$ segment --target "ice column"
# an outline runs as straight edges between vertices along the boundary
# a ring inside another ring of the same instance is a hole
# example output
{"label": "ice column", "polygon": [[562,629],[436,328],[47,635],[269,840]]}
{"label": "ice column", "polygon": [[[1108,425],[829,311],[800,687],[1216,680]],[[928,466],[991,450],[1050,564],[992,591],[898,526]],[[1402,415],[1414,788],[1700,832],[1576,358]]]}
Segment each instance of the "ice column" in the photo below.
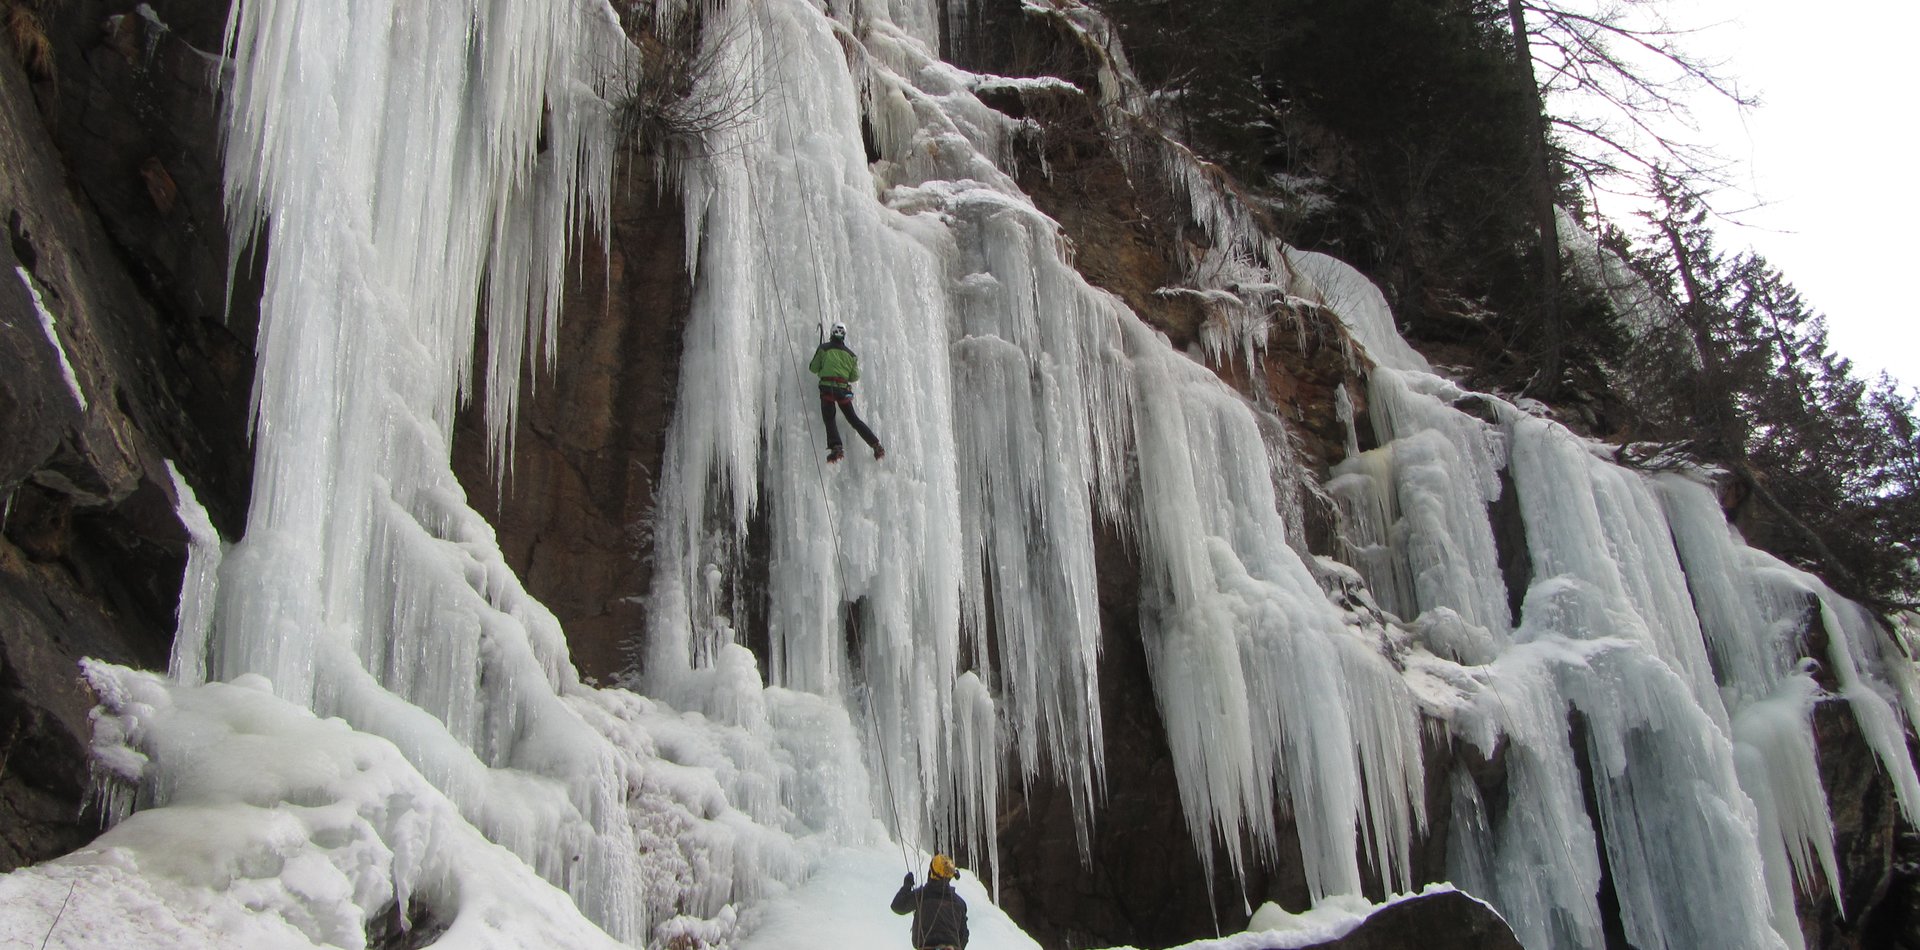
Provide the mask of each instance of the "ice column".
{"label": "ice column", "polygon": [[1216,842],[1237,872],[1249,858],[1238,845],[1242,829],[1269,860],[1279,848],[1272,817],[1277,800],[1291,802],[1309,886],[1315,896],[1359,893],[1358,838],[1364,822],[1381,871],[1390,881],[1404,882],[1408,834],[1423,822],[1417,718],[1410,694],[1379,653],[1379,645],[1347,626],[1285,541],[1265,462],[1228,448],[1259,443],[1252,412],[1234,394],[1193,384],[1204,369],[1166,351],[1142,328],[1128,334],[1136,369],[1136,439],[1140,447],[1139,529],[1143,561],[1143,636],[1178,773],[1186,818],[1207,861]]}
{"label": "ice column", "polygon": [[1506,777],[1500,808],[1491,808],[1463,771],[1453,776],[1454,814],[1447,851],[1449,878],[1471,893],[1487,898],[1498,908],[1524,946],[1565,950],[1595,950],[1605,945],[1597,896],[1601,878],[1598,844],[1582,800],[1580,778],[1572,756],[1564,702],[1555,687],[1551,664],[1578,661],[1578,655],[1551,642],[1513,648],[1487,669],[1478,715],[1465,724],[1464,735],[1490,757],[1502,743]]}
{"label": "ice column", "polygon": [[1585,726],[1587,759],[1593,774],[1599,815],[1625,934],[1634,947],[1678,949],[1714,945],[1760,948],[1782,946],[1781,936],[1770,927],[1769,901],[1762,878],[1757,825],[1752,803],[1738,784],[1730,742],[1670,665],[1640,647],[1629,646],[1595,651],[1584,666],[1560,669],[1560,687]]}
{"label": "ice column", "polygon": [[603,93],[634,52],[603,2],[543,2],[242,0],[231,11],[225,42],[233,69],[227,107],[226,192],[237,258],[254,234],[270,230],[254,395],[255,475],[245,534],[222,559],[205,670],[211,680],[262,674],[277,694],[392,740],[490,838],[514,850],[617,938],[639,940],[646,931],[621,758],[562,698],[580,691],[554,618],[518,586],[484,522],[468,506],[447,462],[454,409],[470,392],[477,311],[487,313],[486,397],[497,458],[503,455],[521,365],[540,353],[557,305],[568,238],[588,220],[604,221],[613,145]]}
{"label": "ice column", "polygon": [[1347,459],[1335,468],[1330,490],[1342,503],[1351,532],[1346,542],[1384,607],[1411,621],[1431,609],[1444,608],[1501,642],[1513,623],[1487,509],[1503,492],[1499,471],[1505,464],[1505,434],[1449,405],[1452,400],[1471,398],[1454,386],[1428,374],[1376,367],[1370,378],[1369,408],[1381,448]]}
{"label": "ice column", "polygon": [[[1522,627],[1525,640],[1490,667],[1478,700],[1479,725],[1468,725],[1466,735],[1490,755],[1501,741],[1506,773],[1503,808],[1488,808],[1472,785],[1456,778],[1456,824],[1449,844],[1450,872],[1494,902],[1527,946],[1595,949],[1605,945],[1597,901],[1602,843],[1626,934],[1633,946],[1674,948],[1715,945],[1763,948],[1783,945],[1771,927],[1754,808],[1736,781],[1732,747],[1669,666],[1637,644],[1619,640],[1579,640]],[[1537,584],[1527,604],[1527,614],[1556,620],[1588,612],[1572,603],[1594,596],[1578,584]],[[1600,833],[1588,821],[1580,762],[1591,779]]]}
{"label": "ice column", "polygon": [[[711,135],[704,157],[683,169],[694,295],[656,517],[656,564],[645,684],[649,692],[698,709],[714,631],[729,631],[702,614],[703,589],[717,583],[731,594],[764,583],[771,640],[768,682],[844,702],[866,722],[876,801],[889,796],[906,825],[895,833],[931,847],[933,797],[955,771],[948,754],[972,754],[966,743],[943,744],[957,717],[955,682],[964,669],[960,631],[961,525],[947,336],[952,309],[946,291],[951,240],[930,216],[903,215],[880,205],[859,136],[861,91],[849,70],[848,35],[805,3],[736,4],[710,12],[709,33],[730,37],[716,81],[735,83],[752,107]],[[877,464],[855,439],[848,461],[828,467],[814,379],[805,369],[823,326],[843,321],[865,369],[856,405],[888,449],[886,462]],[[974,780],[959,807],[972,815],[960,827],[988,829],[998,780]],[[765,532],[765,578],[750,576],[740,553],[754,524]],[[909,47],[913,42],[876,17],[872,32]],[[967,716],[990,697],[970,695]],[[969,842],[983,856],[986,841]]]}
{"label": "ice column", "polygon": [[1512,439],[1512,475],[1517,488],[1536,582],[1557,578],[1592,589],[1594,597],[1577,599],[1581,613],[1562,615],[1551,629],[1564,636],[1583,638],[1618,637],[1641,642],[1682,676],[1705,711],[1725,731],[1728,720],[1715,683],[1697,616],[1662,508],[1643,476],[1595,458],[1584,444],[1564,428],[1503,405]]}
{"label": "ice column", "polygon": [[182,685],[197,685],[206,681],[205,659],[208,640],[211,635],[219,569],[225,546],[191,487],[172,462],[167,460],[167,470],[174,488],[177,515],[188,533],[188,555],[176,616],[176,628],[169,675]]}

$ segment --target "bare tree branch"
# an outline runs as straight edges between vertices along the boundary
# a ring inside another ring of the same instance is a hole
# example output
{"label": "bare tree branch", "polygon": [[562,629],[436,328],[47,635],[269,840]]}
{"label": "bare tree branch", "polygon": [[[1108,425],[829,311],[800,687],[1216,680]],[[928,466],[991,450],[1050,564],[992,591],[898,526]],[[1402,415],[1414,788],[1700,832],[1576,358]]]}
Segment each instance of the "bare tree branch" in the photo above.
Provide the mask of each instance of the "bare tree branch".
{"label": "bare tree branch", "polygon": [[[1574,137],[1558,156],[1590,192],[1621,192],[1609,179],[1625,178],[1625,193],[1647,195],[1656,167],[1701,181],[1709,192],[1727,186],[1725,164],[1708,147],[1682,140],[1682,130],[1695,131],[1693,94],[1704,91],[1744,110],[1757,102],[1720,73],[1720,64],[1704,60],[1685,50],[1682,42],[1699,31],[1674,28],[1658,15],[1656,0],[1629,0],[1576,9],[1575,0],[1510,0],[1527,32],[1527,48],[1544,105],[1553,110],[1549,125]],[[1586,101],[1605,119],[1580,116],[1574,108],[1555,108],[1556,101],[1570,99],[1571,106]]]}

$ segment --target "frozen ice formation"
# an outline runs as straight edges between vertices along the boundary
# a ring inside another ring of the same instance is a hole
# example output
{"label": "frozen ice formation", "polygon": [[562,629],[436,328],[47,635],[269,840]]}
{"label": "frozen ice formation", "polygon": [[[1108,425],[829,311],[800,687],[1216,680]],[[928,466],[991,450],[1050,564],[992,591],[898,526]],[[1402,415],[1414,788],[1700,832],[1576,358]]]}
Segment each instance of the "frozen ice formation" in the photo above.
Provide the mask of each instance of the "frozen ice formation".
{"label": "frozen ice formation", "polygon": [[[40,902],[65,880],[176,908],[173,926],[357,947],[367,923],[416,897],[449,922],[448,946],[754,939],[810,877],[828,882],[887,848],[954,851],[991,876],[1003,793],[1044,776],[1068,789],[1083,842],[1100,819],[1105,787],[1096,539],[1119,536],[1140,563],[1140,632],[1193,846],[1210,869],[1299,860],[1314,900],[1351,906],[1373,881],[1414,890],[1413,843],[1429,829],[1423,740],[1448,736],[1506,769],[1497,793],[1450,774],[1449,876],[1501,910],[1529,947],[1602,947],[1598,889],[1604,855],[1629,940],[1646,948],[1799,946],[1793,886],[1838,875],[1809,718],[1821,692],[1801,654],[1809,627],[1825,632],[1827,669],[1914,818],[1920,791],[1904,742],[1920,693],[1888,630],[1815,580],[1743,545],[1698,475],[1635,472],[1556,424],[1442,378],[1398,335],[1384,296],[1353,268],[1263,235],[1209,167],[1168,139],[1130,143],[1128,161],[1173,181],[1212,248],[1181,287],[1214,308],[1201,356],[1253,366],[1282,313],[1318,308],[1340,319],[1369,363],[1366,452],[1356,431],[1331,481],[1345,566],[1306,554],[1299,493],[1316,489],[1276,419],[1076,272],[1062,230],[1019,191],[1012,158],[1032,127],[983,105],[977,92],[1027,88],[941,62],[937,31],[962,3],[904,0],[841,7],[785,0],[703,6],[717,100],[741,105],[667,169],[685,204],[692,300],[657,507],[644,663],[626,690],[582,685],[556,619],[523,588],[450,470],[451,416],[464,398],[485,398],[496,458],[505,460],[522,368],[547,358],[569,246],[606,221],[616,155],[611,105],[639,55],[605,1],[240,0],[229,24],[227,197],[238,235],[271,230],[254,406],[255,493],[243,536],[223,542],[181,487],[192,542],[171,681],[97,664],[88,673],[102,700],[96,758],[121,823],[86,854],[0,881]],[[829,323],[844,322],[868,369],[859,398],[889,457],[824,473],[808,349]],[[1103,50],[1097,88],[1033,87],[1123,111],[1132,77],[1102,18],[1073,0],[1027,6]],[[768,652],[748,652],[735,622],[764,596]],[[190,827],[224,823],[228,835],[192,855],[164,853]],[[1525,550],[1501,550],[1494,509],[1519,519]],[[1356,601],[1328,596],[1338,579],[1366,586]]]}

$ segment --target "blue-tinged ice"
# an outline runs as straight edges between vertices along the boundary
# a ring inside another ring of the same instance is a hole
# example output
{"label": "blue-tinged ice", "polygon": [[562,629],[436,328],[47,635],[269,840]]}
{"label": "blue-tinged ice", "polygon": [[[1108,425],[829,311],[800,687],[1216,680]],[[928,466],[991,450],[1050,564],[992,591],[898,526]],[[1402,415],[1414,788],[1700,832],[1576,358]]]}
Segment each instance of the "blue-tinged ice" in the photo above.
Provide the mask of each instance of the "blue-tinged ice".
{"label": "blue-tinged ice", "polygon": [[[1807,644],[1889,775],[1908,818],[1920,811],[1920,782],[1905,751],[1920,687],[1891,630],[1811,577],[1747,548],[1730,530],[1701,472],[1654,475],[1615,464],[1611,449],[1442,376],[1400,337],[1381,291],[1350,266],[1268,236],[1215,169],[1163,133],[1105,19],[1073,0],[1023,8],[1087,41],[1095,88],[1039,84],[1046,96],[1085,95],[1118,127],[1129,172],[1163,176],[1208,240],[1169,294],[1195,294],[1209,313],[1193,358],[1075,271],[1071,242],[1018,188],[1014,156],[1035,127],[986,107],[978,92],[1028,87],[958,69],[933,53],[967,4],[890,0],[847,10],[794,0],[705,6],[709,101],[739,105],[661,169],[684,200],[691,302],[653,524],[654,581],[635,692],[582,685],[555,617],[523,588],[447,465],[455,408],[483,398],[494,457],[504,461],[523,368],[547,365],[568,252],[606,222],[614,166],[613,102],[640,56],[602,0],[242,1],[231,17],[227,196],[237,235],[271,232],[254,404],[255,492],[244,535],[227,545],[177,485],[191,545],[173,684],[103,666],[91,670],[109,710],[95,748],[109,797],[142,807],[117,834],[137,856],[196,807],[249,816],[219,848],[179,856],[146,883],[213,880],[237,853],[296,861],[306,893],[260,884],[263,929],[346,945],[393,902],[415,894],[458,922],[483,896],[514,889],[508,927],[462,938],[479,947],[520,939],[741,942],[879,850],[950,851],[996,874],[1002,798],[1015,782],[1062,786],[1086,847],[1105,795],[1098,552],[1137,565],[1142,645],[1191,840],[1208,871],[1300,860],[1310,896],[1330,907],[1415,885],[1414,843],[1428,825],[1423,738],[1472,747],[1502,779],[1483,789],[1465,766],[1450,775],[1449,875],[1498,906],[1529,947],[1603,947],[1599,889],[1610,881],[1628,941],[1645,948],[1799,946],[1793,891],[1838,877],[1810,725],[1820,694]],[[1342,392],[1348,458],[1332,473],[1340,563],[1302,555],[1312,476],[1294,459],[1287,422],[1222,382],[1214,366],[1261,373],[1271,337],[1317,309],[1341,319],[1368,374],[1363,410],[1379,448],[1361,453],[1359,392]],[[822,328],[841,321],[864,364],[857,402],[888,450],[828,465],[808,358]],[[318,777],[283,756],[254,784],[204,736],[220,730],[316,743]],[[767,651],[756,657],[736,625],[765,603]],[[196,770],[257,790],[256,801],[214,797]],[[233,897],[196,883],[209,908]]]}

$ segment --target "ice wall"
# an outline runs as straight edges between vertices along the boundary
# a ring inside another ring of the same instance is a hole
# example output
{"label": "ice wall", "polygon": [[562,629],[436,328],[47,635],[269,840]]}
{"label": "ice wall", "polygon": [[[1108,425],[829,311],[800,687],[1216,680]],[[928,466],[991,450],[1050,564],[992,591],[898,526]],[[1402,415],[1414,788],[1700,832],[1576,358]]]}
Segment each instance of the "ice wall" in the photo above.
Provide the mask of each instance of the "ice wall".
{"label": "ice wall", "polygon": [[[1696,608],[1691,530],[1675,520],[1672,485],[1612,464],[1606,451],[1501,399],[1447,382],[1399,337],[1380,291],[1336,259],[1290,251],[1261,234],[1205,165],[1169,142],[1133,143],[1135,165],[1172,176],[1213,248],[1171,292],[1197,294],[1211,306],[1210,360],[1254,360],[1284,313],[1316,307],[1339,316],[1372,362],[1367,408],[1381,449],[1356,455],[1334,473],[1347,544],[1374,596],[1413,636],[1413,648],[1333,606],[1295,550],[1263,417],[1068,268],[1055,228],[1014,190],[1004,169],[1023,127],[985,109],[969,90],[1004,80],[967,74],[935,60],[926,14],[895,3],[890,13],[819,25],[806,7],[770,5],[733,29],[763,105],[689,182],[700,290],[690,365],[720,368],[685,379],[674,431],[659,581],[648,690],[669,695],[732,630],[709,606],[738,602],[749,525],[761,517],[772,539],[773,681],[846,700],[871,721],[881,773],[915,777],[893,820],[902,837],[991,859],[991,842],[974,837],[995,809],[996,782],[972,724],[992,721],[1022,777],[1052,769],[1075,793],[1083,824],[1099,802],[1098,630],[1092,608],[1092,518],[1117,528],[1139,551],[1144,644],[1196,848],[1236,870],[1298,848],[1314,895],[1358,893],[1361,854],[1391,882],[1405,880],[1409,832],[1424,826],[1418,735],[1423,711],[1507,762],[1510,798],[1491,807],[1464,793],[1456,858],[1546,946],[1595,946],[1602,938],[1598,895],[1604,858],[1631,937],[1646,946],[1687,946],[1717,932],[1750,947],[1794,942],[1789,879],[1824,871],[1821,791],[1809,783],[1805,678],[1742,679],[1715,664],[1755,647]],[[887,463],[822,469],[805,362],[809,330],[839,318],[874,371],[860,399],[891,449]],[[1856,709],[1872,735],[1899,734],[1902,673],[1886,666],[1869,623],[1842,637],[1848,668],[1873,668]],[[1042,10],[1107,54],[1094,97],[1112,113],[1142,102],[1111,36],[1088,10],[1069,4]],[[1455,685],[1455,699],[1413,698],[1401,662]],[[1524,551],[1502,551],[1492,522],[1496,505],[1515,518]],[[1276,841],[1273,814],[1286,809],[1303,830],[1299,842]],[[770,235],[807,235],[805,254],[768,252]],[[858,148],[864,119],[880,156],[871,164]],[[1861,620],[1833,610],[1836,630]]]}
{"label": "ice wall", "polygon": [[[320,4],[303,0],[242,0],[228,21],[227,196],[239,258],[256,232],[269,243],[254,399],[255,492],[243,537],[224,545],[179,486],[193,542],[173,669],[181,685],[242,681],[387,744],[454,809],[450,815],[408,798],[358,809],[388,846],[414,822],[449,826],[412,844],[444,862],[463,835],[483,836],[567,895],[582,928],[638,945],[671,915],[711,918],[801,873],[800,836],[825,833],[856,842],[873,836],[851,719],[812,696],[764,690],[752,657],[737,647],[712,651],[702,686],[721,722],[697,719],[629,693],[586,689],[570,666],[560,626],[507,568],[489,526],[469,507],[448,463],[453,412],[464,399],[483,393],[496,457],[504,457],[522,367],[545,360],[571,240],[586,241],[606,218],[614,154],[613,107],[639,55],[603,1]],[[181,771],[206,767],[178,753],[158,706],[127,705],[123,760],[139,764],[107,772],[109,796],[178,815],[207,805],[181,794]],[[405,901],[406,862],[381,871],[393,887],[354,890],[353,914],[309,936],[335,944]],[[236,833],[234,846],[288,855],[332,852],[333,826],[284,824]],[[451,885],[437,892],[439,913],[458,922],[481,912],[485,888]],[[245,805],[294,814],[325,792],[290,786],[279,803],[265,786]],[[183,860],[175,877],[219,890],[218,854],[210,870]],[[477,313],[484,317],[486,347],[476,359]]]}
{"label": "ice wall", "polygon": [[[1613,451],[1504,401],[1419,372],[1378,366],[1371,375],[1370,410],[1381,447],[1343,462],[1329,488],[1341,500],[1348,547],[1382,605],[1407,620],[1425,657],[1411,663],[1453,684],[1466,708],[1438,702],[1429,708],[1505,769],[1506,781],[1491,804],[1463,773],[1456,775],[1448,864],[1457,884],[1494,901],[1529,947],[1605,946],[1598,902],[1599,868],[1607,867],[1625,933],[1634,946],[1802,946],[1793,895],[1817,874],[1836,884],[1833,833],[1816,764],[1810,712],[1823,695],[1807,672],[1815,661],[1829,670],[1910,814],[1913,767],[1904,750],[1912,669],[1880,624],[1812,579],[1746,547],[1728,526],[1704,471],[1647,474],[1613,463]],[[1509,490],[1529,579],[1510,627],[1490,517]],[[1803,660],[1814,627],[1827,635],[1827,655]]]}
{"label": "ice wall", "polygon": [[[810,841],[871,843],[880,817],[896,838],[992,863],[1004,762],[1025,782],[1047,771],[1072,792],[1083,835],[1097,814],[1102,783],[1094,519],[1141,543],[1157,699],[1171,722],[1195,844],[1243,866],[1242,833],[1278,861],[1277,811],[1292,803],[1316,895],[1359,891],[1362,855],[1396,883],[1410,884],[1410,836],[1424,822],[1414,701],[1378,650],[1379,629],[1355,628],[1326,600],[1290,540],[1282,430],[1073,272],[1058,228],[1020,195],[1009,174],[1010,143],[1031,129],[980,104],[974,77],[933,56],[933,5],[905,3],[834,17],[803,1],[728,5],[704,11],[721,83],[746,106],[673,170],[686,201],[694,299],[656,526],[660,567],[641,696],[580,685],[553,617],[523,590],[446,465],[454,407],[472,394],[476,310],[486,315],[483,387],[496,454],[504,454],[520,367],[539,359],[553,319],[568,237],[604,220],[611,162],[610,105],[636,54],[601,3],[362,4],[344,11],[298,0],[248,0],[230,21],[228,198],[238,234],[271,231],[254,416],[255,498],[243,537],[226,544],[182,506],[196,528],[175,671],[182,689],[240,680],[391,744],[475,832],[509,850],[619,941],[642,942],[662,920],[735,920],[728,905],[764,900],[803,874]],[[821,325],[844,320],[871,368],[861,400],[892,453],[825,470],[806,358]],[[196,807],[175,779],[196,760],[171,746],[159,704],[131,703],[122,736],[106,746],[108,794],[152,812]],[[734,619],[749,587],[763,584],[770,607],[766,668],[735,641]],[[407,889],[399,866],[371,872],[390,881],[328,911],[373,920]],[[283,854],[327,852],[333,826],[306,824],[276,846]],[[767,575],[744,574],[751,526],[766,530]],[[379,839],[406,818],[361,810]],[[884,152],[870,164],[860,138],[864,118]],[[317,939],[354,932],[343,917]]]}
{"label": "ice wall", "polygon": [[[447,857],[505,848],[616,940],[732,931],[739,907],[767,905],[831,848],[893,840],[994,866],[1001,793],[1046,774],[1070,791],[1082,836],[1099,818],[1103,788],[1095,538],[1119,536],[1139,560],[1142,638],[1193,844],[1209,867],[1301,861],[1314,899],[1413,886],[1412,842],[1426,828],[1423,716],[1505,768],[1497,792],[1453,774],[1452,874],[1496,903],[1533,947],[1599,947],[1603,858],[1631,941],[1645,947],[1794,945],[1792,882],[1836,874],[1808,721],[1819,695],[1798,638],[1817,624],[1831,673],[1913,816],[1920,790],[1904,746],[1920,687],[1878,623],[1807,576],[1754,554],[1732,537],[1700,478],[1635,473],[1561,427],[1444,379],[1399,337],[1379,289],[1334,258],[1294,252],[1260,230],[1211,169],[1169,140],[1132,144],[1134,166],[1169,176],[1210,240],[1179,291],[1212,301],[1206,358],[1253,361],[1285,316],[1319,308],[1344,320],[1373,370],[1366,404],[1378,443],[1334,473],[1346,553],[1373,590],[1355,609],[1335,604],[1305,557],[1285,428],[1075,272],[1061,230],[1018,191],[1013,147],[1034,128],[985,107],[974,91],[1005,84],[938,60],[942,4],[900,0],[848,9],[782,0],[705,7],[713,100],[740,104],[671,170],[685,201],[693,300],[654,524],[656,577],[637,693],[581,686],[554,618],[523,590],[447,467],[452,412],[474,387],[475,312],[486,314],[483,387],[496,454],[504,454],[521,367],[543,357],[569,245],[604,219],[613,160],[609,105],[637,55],[605,3],[242,0],[230,24],[228,197],[239,233],[271,232],[255,414],[255,498],[244,536],[226,545],[183,504],[194,538],[172,686],[100,669],[120,732],[102,746],[112,794],[148,809],[208,806],[190,780],[204,748],[171,737],[270,720],[289,736],[318,735],[298,707],[352,726],[335,764],[397,751],[404,801],[283,775],[234,807],[277,813],[234,845],[300,860],[353,896],[272,904],[303,935],[339,942],[423,880],[457,920],[476,906],[451,891]],[[827,466],[807,355],[828,323],[845,322],[867,368],[858,400],[889,452]],[[1105,50],[1096,102],[1112,111],[1143,101],[1098,14],[1070,0],[1035,8]],[[365,867],[334,863],[342,831],[429,848],[419,864],[395,851]],[[763,596],[770,650],[756,659],[735,624]],[[1497,505],[1519,518],[1524,551],[1502,550],[1491,518]],[[318,787],[352,807],[308,821]]]}
{"label": "ice wall", "polygon": [[[769,592],[772,683],[845,700],[872,720],[906,840],[991,861],[1001,758],[972,723],[990,723],[1022,782],[1047,771],[1071,792],[1083,833],[1097,815],[1102,779],[1094,541],[1097,520],[1135,541],[1143,565],[1145,643],[1196,844],[1210,862],[1218,849],[1235,869],[1300,848],[1315,895],[1360,891],[1362,854],[1391,881],[1409,884],[1409,840],[1423,820],[1415,704],[1368,631],[1334,609],[1293,547],[1267,433],[1279,427],[1072,270],[1058,226],[1035,209],[1008,176],[1010,144],[1030,129],[982,105],[972,89],[1002,80],[965,73],[934,58],[927,11],[902,2],[839,22],[802,2],[773,2],[719,10],[709,28],[735,37],[726,82],[749,83],[758,108],[716,137],[711,160],[684,173],[697,289],[660,507],[646,691],[692,705],[705,656],[733,632],[714,608],[763,583]],[[883,464],[856,455],[827,468],[807,359],[822,324],[843,320],[866,368],[859,404],[889,449]],[[770,551],[764,579],[744,575],[746,534],[762,518]],[[1303,840],[1279,841],[1275,815],[1292,808]],[[871,164],[861,146],[863,116],[880,154]]]}

